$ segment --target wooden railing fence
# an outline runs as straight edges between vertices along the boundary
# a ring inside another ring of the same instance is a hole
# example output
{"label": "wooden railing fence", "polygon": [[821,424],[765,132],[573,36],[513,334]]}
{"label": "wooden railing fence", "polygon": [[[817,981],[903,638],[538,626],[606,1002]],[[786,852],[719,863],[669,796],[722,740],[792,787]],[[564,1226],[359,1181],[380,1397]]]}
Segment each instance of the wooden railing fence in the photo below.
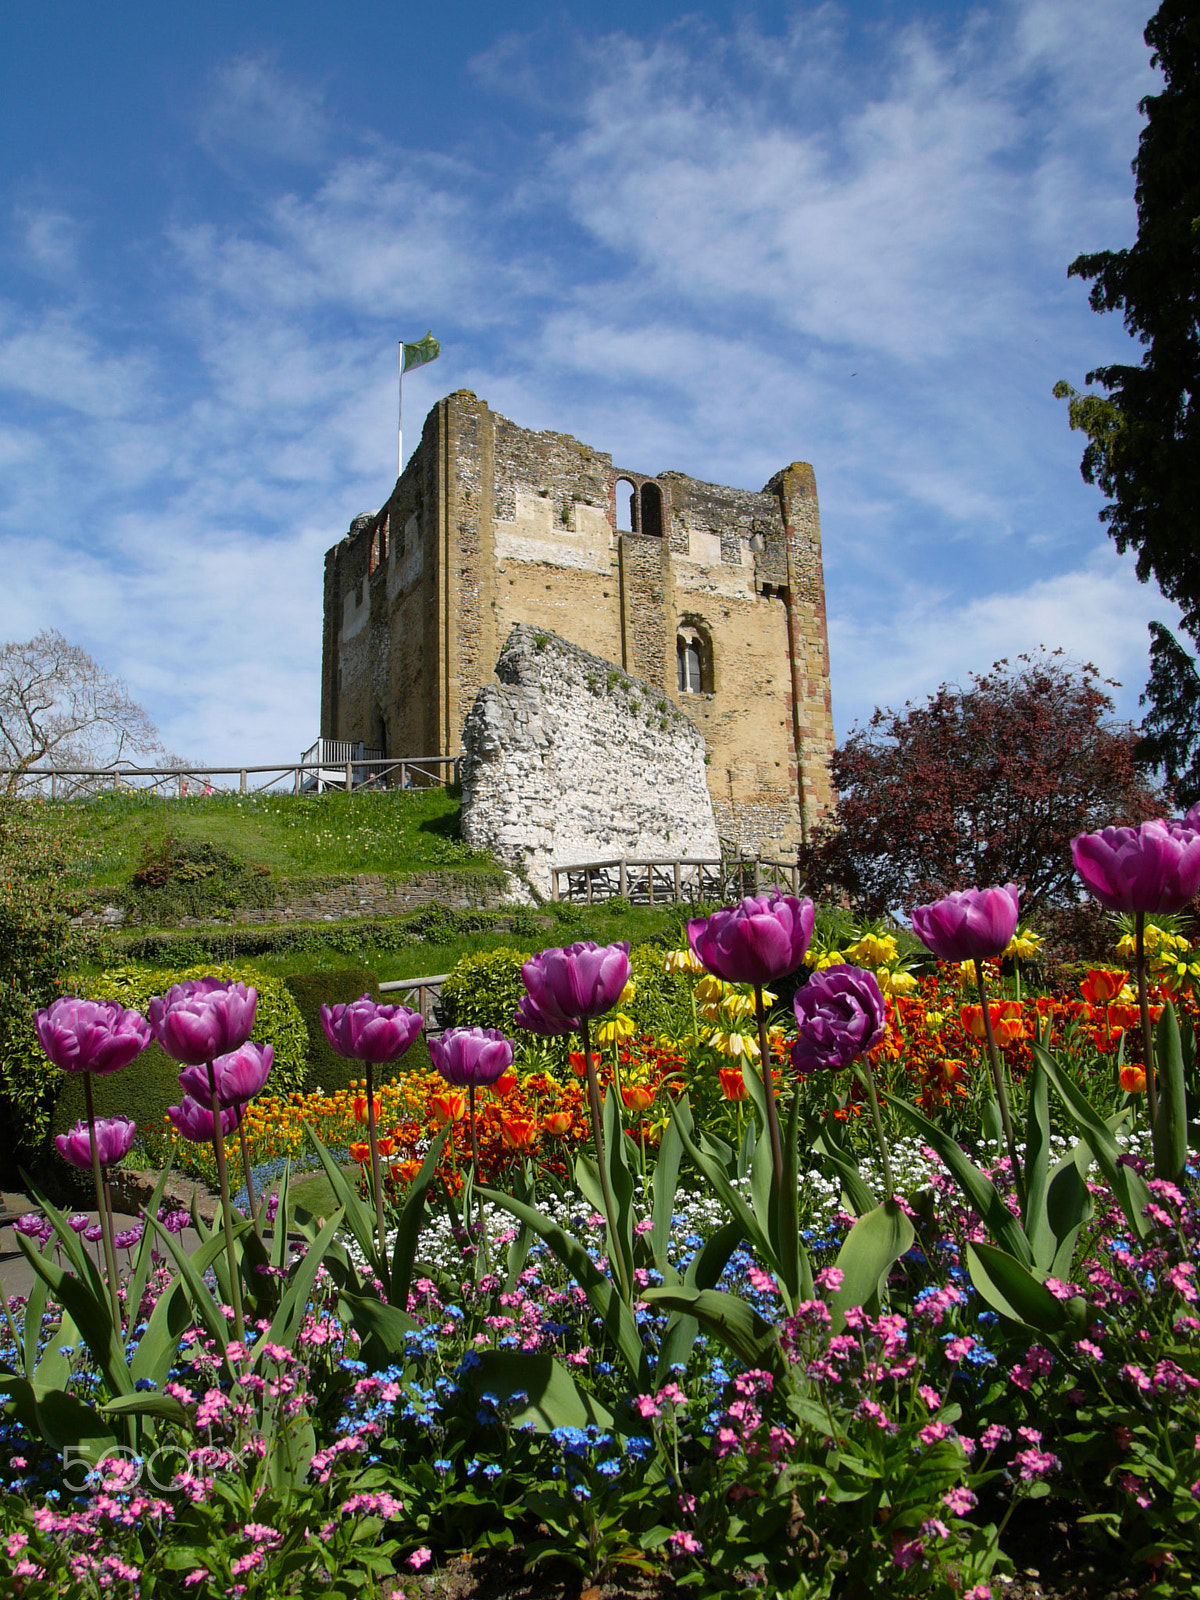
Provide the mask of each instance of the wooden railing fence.
{"label": "wooden railing fence", "polygon": [[778,888],[790,894],[799,894],[799,869],[796,862],[738,855],[715,858],[632,859],[624,857],[551,867],[552,900],[594,904],[620,895],[632,904],[649,905],[740,898]]}

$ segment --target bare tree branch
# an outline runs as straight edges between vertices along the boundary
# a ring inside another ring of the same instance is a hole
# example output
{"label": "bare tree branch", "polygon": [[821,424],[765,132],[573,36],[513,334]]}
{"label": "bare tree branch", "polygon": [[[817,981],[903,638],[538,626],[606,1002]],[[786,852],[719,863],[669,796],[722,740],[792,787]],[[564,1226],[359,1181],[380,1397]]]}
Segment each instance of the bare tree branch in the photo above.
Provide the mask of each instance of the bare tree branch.
{"label": "bare tree branch", "polygon": [[0,644],[0,765],[11,768],[5,792],[15,796],[28,769],[45,761],[61,767],[105,767],[135,755],[142,758],[165,754],[162,739],[145,710],[132,699],[126,686],[102,667],[80,647],[71,644],[56,630],[44,630],[28,641]]}

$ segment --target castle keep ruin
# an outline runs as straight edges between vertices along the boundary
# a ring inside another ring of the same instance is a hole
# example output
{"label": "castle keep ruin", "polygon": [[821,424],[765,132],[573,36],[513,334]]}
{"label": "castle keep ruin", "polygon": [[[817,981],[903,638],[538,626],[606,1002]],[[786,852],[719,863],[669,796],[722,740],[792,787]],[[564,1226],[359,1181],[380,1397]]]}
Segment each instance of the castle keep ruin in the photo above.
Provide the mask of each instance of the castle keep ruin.
{"label": "castle keep ruin", "polygon": [[521,429],[466,390],[440,400],[425,420],[422,438],[384,508],[356,518],[346,536],[326,554],[321,729],[326,738],[354,740],[395,755],[458,754],[465,719],[516,623],[546,629],[648,683],[687,714],[706,740],[708,786],[721,838],[750,850],[790,851],[833,806],[829,769],[833,741],[818,504],[812,467],[793,462],[757,493],[708,484],[673,471],[654,477],[613,466],[611,457],[565,435]]}

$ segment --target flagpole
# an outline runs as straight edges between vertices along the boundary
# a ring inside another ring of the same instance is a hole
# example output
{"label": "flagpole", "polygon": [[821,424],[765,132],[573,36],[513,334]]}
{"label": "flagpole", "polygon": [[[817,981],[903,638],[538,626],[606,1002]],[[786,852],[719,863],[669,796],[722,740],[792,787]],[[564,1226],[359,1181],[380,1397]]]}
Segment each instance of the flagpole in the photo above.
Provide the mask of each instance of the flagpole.
{"label": "flagpole", "polygon": [[398,434],[397,457],[397,479],[401,476],[403,467],[402,452],[402,380],[404,361],[404,344],[401,340],[399,344],[398,403]]}

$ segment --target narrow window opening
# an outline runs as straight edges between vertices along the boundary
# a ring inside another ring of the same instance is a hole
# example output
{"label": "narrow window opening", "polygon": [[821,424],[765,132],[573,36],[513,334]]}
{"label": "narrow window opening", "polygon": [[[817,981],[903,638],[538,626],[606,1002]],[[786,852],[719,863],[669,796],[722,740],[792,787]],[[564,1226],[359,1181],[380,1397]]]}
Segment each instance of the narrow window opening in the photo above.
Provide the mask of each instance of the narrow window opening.
{"label": "narrow window opening", "polygon": [[662,521],[662,490],[656,483],[648,482],[641,485],[640,498],[640,530],[644,535],[661,537],[663,532]]}
{"label": "narrow window opening", "polygon": [[629,480],[621,478],[616,481],[616,505],[617,527],[619,532],[637,532],[637,491],[635,485]]}

